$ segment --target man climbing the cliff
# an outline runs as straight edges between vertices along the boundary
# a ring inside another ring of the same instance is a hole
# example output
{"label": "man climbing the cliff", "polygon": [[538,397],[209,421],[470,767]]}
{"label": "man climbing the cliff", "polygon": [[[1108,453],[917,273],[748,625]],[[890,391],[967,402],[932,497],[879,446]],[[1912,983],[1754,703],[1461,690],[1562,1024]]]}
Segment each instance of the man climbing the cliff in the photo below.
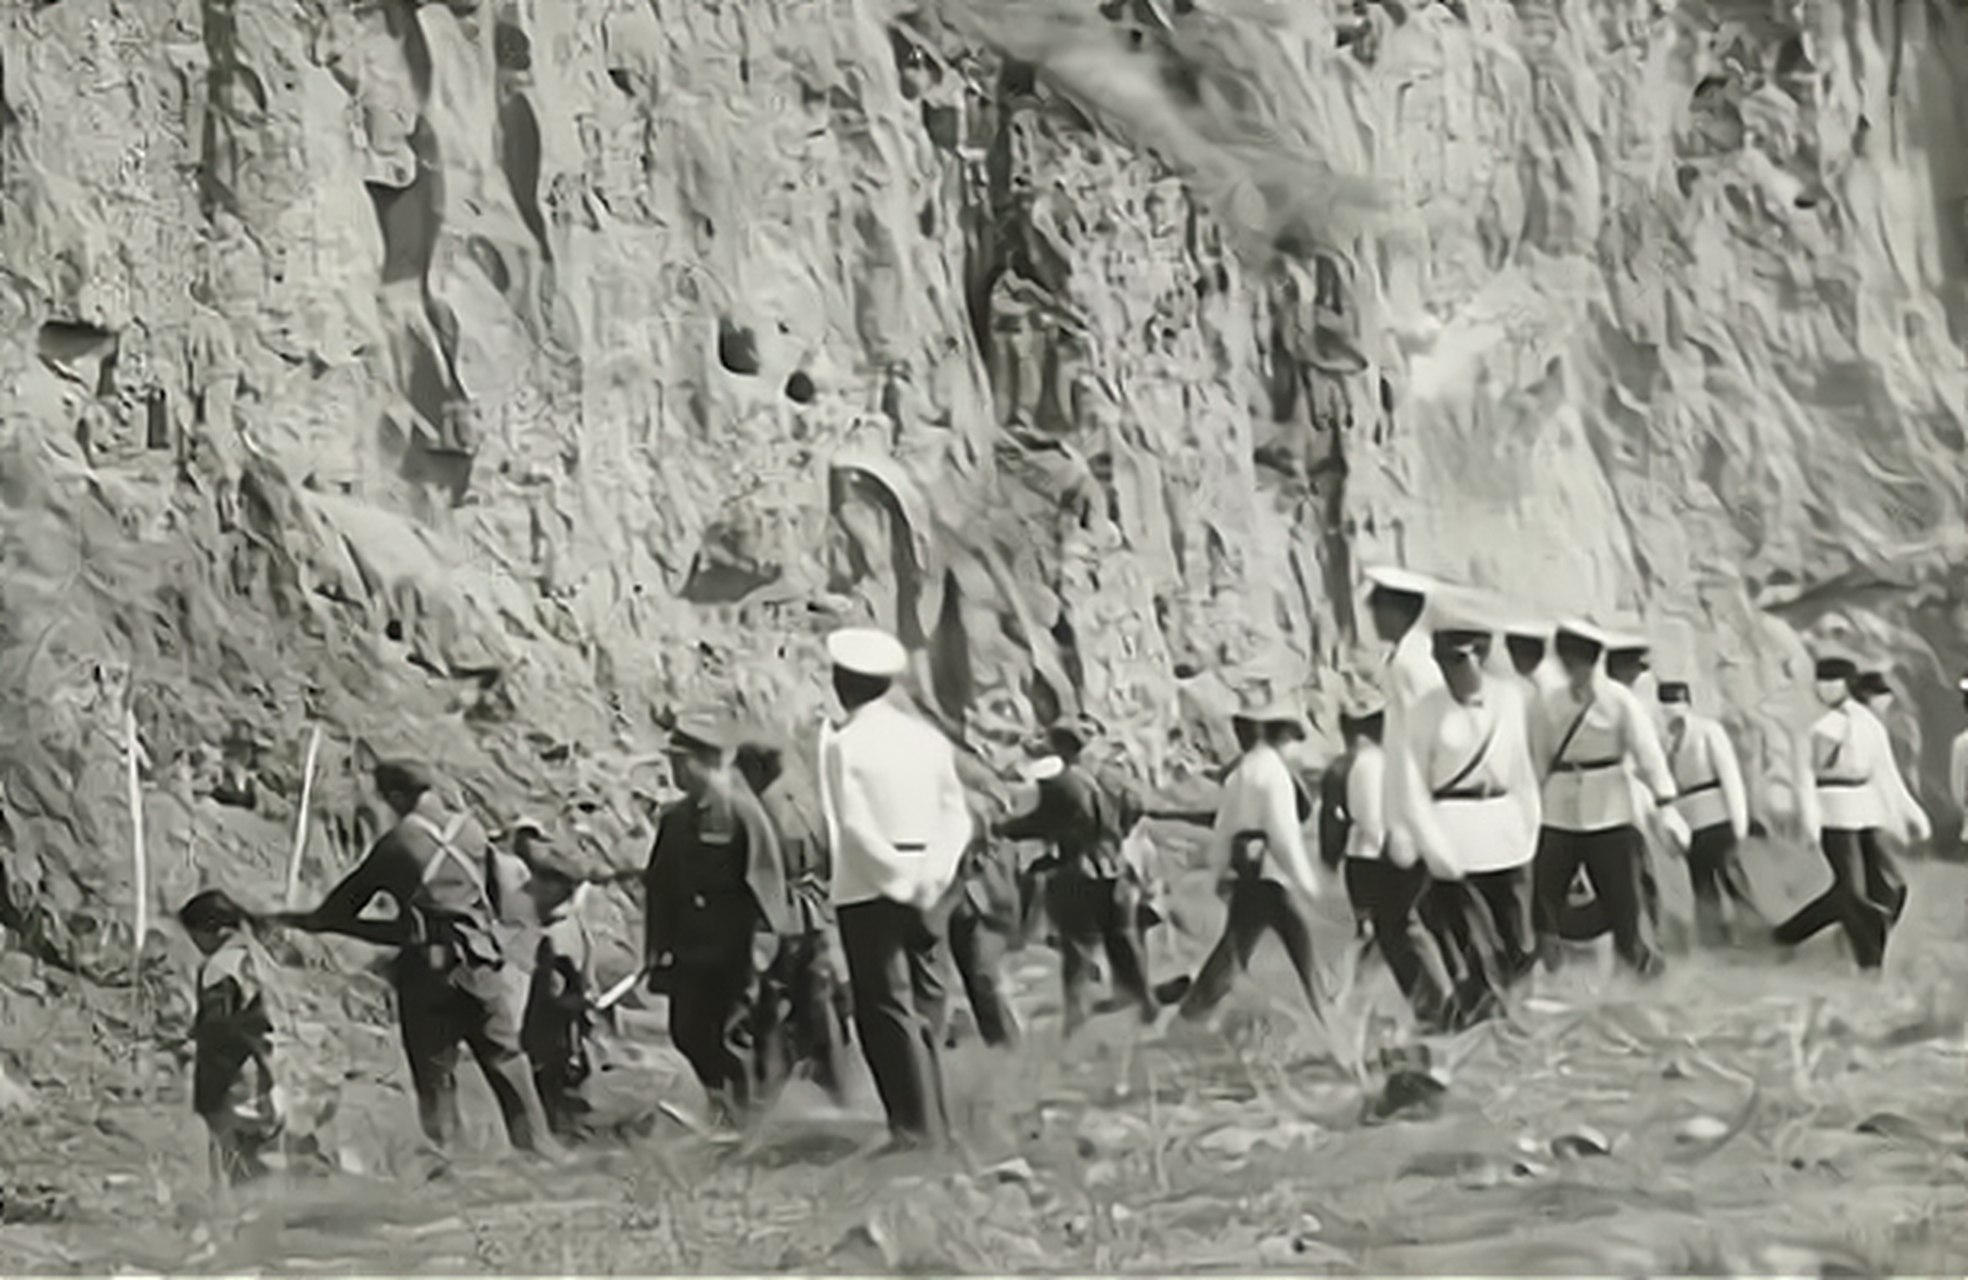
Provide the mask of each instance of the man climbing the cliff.
{"label": "man climbing the cliff", "polygon": [[[416,761],[385,761],[374,768],[374,786],[399,820],[313,911],[278,915],[276,920],[305,931],[335,933],[399,949],[394,968],[398,1010],[423,1132],[440,1149],[454,1140],[460,1129],[456,1072],[460,1043],[470,1048],[498,1102],[513,1147],[558,1160],[566,1153],[550,1134],[528,1061],[520,1046],[520,1026],[507,981],[491,889],[492,868],[485,831],[466,813],[451,814],[438,799],[433,773]],[[378,894],[394,900],[398,918],[382,921],[363,919],[360,914]]]}
{"label": "man climbing the cliff", "polygon": [[670,769],[685,793],[662,810],[646,871],[645,968],[650,989],[668,995],[671,1038],[705,1090],[714,1126],[729,1130],[754,1115],[760,1083],[770,1074],[754,1037],[763,977],[792,927],[786,868],[774,827],[757,797],[731,764],[740,737],[734,726],[713,714],[681,717],[669,736]]}
{"label": "man climbing the cliff", "polygon": [[878,630],[856,628],[835,632],[827,641],[833,687],[844,713],[842,723],[823,725],[819,751],[822,806],[832,857],[831,894],[847,964],[857,1034],[888,1117],[891,1147],[943,1146],[951,1134],[939,1050],[943,997],[937,911],[953,883],[975,827],[949,739],[927,721],[902,709],[891,696],[895,679],[907,669],[907,652],[894,637]]}
{"label": "man climbing the cliff", "polygon": [[1258,737],[1227,778],[1211,836],[1209,865],[1226,868],[1230,879],[1229,910],[1222,936],[1205,961],[1178,1009],[1178,1017],[1193,1023],[1205,1022],[1229,991],[1237,973],[1245,969],[1257,943],[1267,931],[1279,935],[1305,998],[1316,1016],[1322,1016],[1316,982],[1308,904],[1323,892],[1304,843],[1298,786],[1281,748],[1307,734],[1299,711],[1278,700],[1246,711],[1245,717],[1258,728]]}
{"label": "man climbing the cliff", "polygon": [[837,1106],[845,1101],[846,1004],[828,888],[830,872],[818,799],[806,774],[788,769],[785,748],[775,735],[756,733],[737,749],[736,769],[757,796],[779,842],[788,884],[790,914],[779,951],[766,974],[760,1004],[759,1048],[766,1065],[768,1090],[776,1090],[783,1079],[802,1067]]}
{"label": "man climbing the cliff", "polygon": [[1560,923],[1574,876],[1582,867],[1609,922],[1616,952],[1632,970],[1643,975],[1657,974],[1661,962],[1644,929],[1643,870],[1647,852],[1638,824],[1642,818],[1626,769],[1630,761],[1657,805],[1660,822],[1679,846],[1688,843],[1685,825],[1671,808],[1676,788],[1650,712],[1641,707],[1629,688],[1600,674],[1599,660],[1612,638],[1589,622],[1573,621],[1560,626],[1553,645],[1567,681],[1545,694],[1530,719],[1534,755],[1542,774],[1542,829],[1535,861],[1534,888],[1540,946],[1548,969],[1560,967]]}
{"label": "man climbing the cliff", "polygon": [[1739,844],[1748,834],[1747,791],[1734,747],[1721,721],[1693,712],[1691,690],[1687,682],[1669,681],[1660,684],[1659,700],[1667,714],[1666,753],[1679,792],[1675,805],[1692,834],[1685,855],[1694,902],[1697,940],[1704,946],[1723,945],[1731,940],[1731,922],[1725,919],[1725,901],[1735,916],[1735,931],[1760,918],[1740,861]]}
{"label": "man climbing the cliff", "polygon": [[1088,1012],[1087,987],[1094,952],[1104,952],[1117,992],[1134,1005],[1143,1024],[1154,1022],[1159,1008],[1149,988],[1140,912],[1143,889],[1140,877],[1121,855],[1122,841],[1139,817],[1126,809],[1126,798],[1103,786],[1079,760],[1090,733],[1083,725],[1056,724],[1046,735],[1051,753],[1032,774],[1039,791],[1034,809],[994,825],[995,836],[1010,841],[1041,840],[1051,845],[1052,874],[1047,886],[1047,910],[1061,938],[1065,1033],[1069,1038],[1084,1022]]}
{"label": "man climbing the cliff", "polygon": [[1777,943],[1794,947],[1833,923],[1843,927],[1861,971],[1880,971],[1889,934],[1899,906],[1898,887],[1902,883],[1881,838],[1888,822],[1911,826],[1908,814],[1888,812],[1883,772],[1895,768],[1884,726],[1852,697],[1851,686],[1858,673],[1855,663],[1844,657],[1824,657],[1815,664],[1815,694],[1825,711],[1812,723],[1797,746],[1798,784],[1807,836],[1819,845],[1832,873],[1832,886],[1773,930]]}

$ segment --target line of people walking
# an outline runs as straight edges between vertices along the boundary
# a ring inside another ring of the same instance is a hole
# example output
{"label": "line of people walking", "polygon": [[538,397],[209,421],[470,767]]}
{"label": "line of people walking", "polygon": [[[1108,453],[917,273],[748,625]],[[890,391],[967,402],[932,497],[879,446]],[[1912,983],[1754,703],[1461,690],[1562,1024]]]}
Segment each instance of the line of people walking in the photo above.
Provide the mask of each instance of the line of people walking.
{"label": "line of people walking", "polygon": [[[1098,730],[1073,720],[1050,726],[1021,775],[1037,796],[1028,812],[985,820],[963,780],[954,743],[895,693],[909,654],[886,632],[850,628],[826,641],[839,717],[820,726],[812,756],[753,727],[703,713],[678,718],[667,751],[681,796],[662,808],[646,869],[642,985],[667,997],[671,1035],[728,1130],[743,1126],[799,1072],[844,1102],[847,1048],[858,1043],[885,1110],[891,1147],[940,1146],[951,1126],[940,1056],[948,1031],[952,967],[988,1043],[1011,1046],[1020,1035],[997,971],[1040,899],[1058,941],[1066,1034],[1106,1006],[1152,1025],[1171,1004],[1180,1022],[1207,1024],[1266,933],[1277,934],[1308,1004],[1319,1010],[1311,903],[1325,892],[1316,861],[1338,870],[1357,918],[1425,1028],[1451,1031],[1493,1016],[1539,964],[1559,967],[1566,942],[1608,934],[1622,963],[1643,977],[1660,971],[1659,896],[1650,844],[1685,855],[1704,943],[1744,936],[1758,922],[1737,849],[1750,830],[1746,789],[1732,742],[1682,680],[1660,684],[1657,710],[1634,693],[1650,646],[1579,619],[1544,628],[1485,616],[1470,592],[1396,569],[1369,571],[1368,615],[1389,652],[1377,694],[1344,709],[1345,752],[1324,771],[1316,803],[1287,758],[1309,731],[1302,709],[1281,700],[1247,705],[1232,721],[1241,751],[1212,814],[1170,812],[1084,759]],[[583,879],[553,857],[539,824],[515,824],[511,851],[497,851],[475,818],[447,809],[425,764],[390,760],[375,769],[376,789],[399,820],[315,909],[255,919],[219,890],[199,895],[180,916],[201,949],[197,1105],[228,1181],[250,1176],[279,1129],[255,922],[344,935],[391,948],[399,1019],[425,1136],[441,1147],[457,1135],[456,1065],[467,1047],[492,1087],[514,1147],[557,1160],[581,1123],[582,1042],[599,1010],[591,945],[570,922]],[[1787,945],[1839,924],[1863,967],[1878,968],[1906,893],[1886,839],[1926,839],[1929,825],[1900,776],[1875,702],[1883,684],[1842,657],[1824,657],[1815,672],[1823,712],[1800,737],[1798,785],[1807,829],[1830,865],[1831,887],[1771,933]],[[1206,822],[1227,908],[1222,934],[1195,974],[1153,981],[1143,930],[1156,919],[1139,829],[1151,817]],[[394,900],[396,918],[377,922],[365,910],[378,895]],[[1032,865],[1002,855],[1023,842],[1047,848]],[[1090,997],[1103,967],[1115,991],[1104,1007]],[[1304,837],[1316,812],[1318,860]]]}

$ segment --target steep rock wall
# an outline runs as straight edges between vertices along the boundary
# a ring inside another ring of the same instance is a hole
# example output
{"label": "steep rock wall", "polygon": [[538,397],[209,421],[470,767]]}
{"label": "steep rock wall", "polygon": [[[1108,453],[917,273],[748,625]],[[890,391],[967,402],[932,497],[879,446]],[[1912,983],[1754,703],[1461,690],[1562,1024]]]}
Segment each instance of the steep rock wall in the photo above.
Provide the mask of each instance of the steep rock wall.
{"label": "steep rock wall", "polygon": [[[1790,716],[1800,631],[1853,636],[1923,695],[1963,662],[1963,447],[1968,19],[1951,3],[1375,5],[956,3],[905,12],[869,1],[65,1],[7,13],[4,230],[6,858],[15,924],[66,955],[103,947],[126,917],[120,717],[137,708],[160,904],[214,875],[262,894],[276,885],[309,722],[329,729],[309,879],[318,884],[371,833],[358,767],[374,751],[425,751],[496,816],[547,806],[607,862],[637,857],[656,712],[681,699],[718,698],[791,726],[821,708],[816,637],[858,616],[890,624],[922,651],[922,697],[988,759],[1034,719],[1079,706],[1114,725],[1141,767],[1165,777],[1222,750],[1209,714],[1236,682],[1304,689],[1320,711],[1355,650],[1354,564],[1392,558],[1486,584],[1536,609],[1638,614],[1747,730]],[[1939,698],[1922,723],[1930,772],[1952,721]],[[255,778],[251,813],[214,796]]]}

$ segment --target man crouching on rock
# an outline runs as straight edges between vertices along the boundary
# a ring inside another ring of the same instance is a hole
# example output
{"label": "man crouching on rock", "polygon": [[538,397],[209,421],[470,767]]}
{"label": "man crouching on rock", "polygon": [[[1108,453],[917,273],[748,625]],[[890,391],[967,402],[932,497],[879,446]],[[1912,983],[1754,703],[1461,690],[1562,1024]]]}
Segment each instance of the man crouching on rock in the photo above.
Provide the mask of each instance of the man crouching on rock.
{"label": "man crouching on rock", "polygon": [[787,878],[778,838],[758,798],[731,764],[739,733],[733,727],[711,717],[691,716],[673,729],[669,749],[674,777],[685,793],[662,811],[646,875],[645,961],[651,990],[668,994],[671,1038],[707,1093],[715,1121],[726,1128],[753,1110],[757,1087],[766,1073],[755,1034],[762,979],[789,927]]}
{"label": "man crouching on rock", "polygon": [[[469,814],[447,812],[436,795],[433,775],[420,763],[388,760],[374,769],[374,786],[399,820],[312,912],[278,914],[276,921],[310,932],[339,934],[399,949],[393,968],[401,1027],[424,1134],[441,1148],[460,1132],[456,1071],[460,1043],[469,1046],[499,1104],[512,1146],[550,1158],[563,1159],[565,1151],[550,1135],[528,1062],[521,1048],[517,1010],[509,997],[491,893],[491,865],[485,831]],[[380,893],[396,902],[396,920],[361,920],[360,913]]]}

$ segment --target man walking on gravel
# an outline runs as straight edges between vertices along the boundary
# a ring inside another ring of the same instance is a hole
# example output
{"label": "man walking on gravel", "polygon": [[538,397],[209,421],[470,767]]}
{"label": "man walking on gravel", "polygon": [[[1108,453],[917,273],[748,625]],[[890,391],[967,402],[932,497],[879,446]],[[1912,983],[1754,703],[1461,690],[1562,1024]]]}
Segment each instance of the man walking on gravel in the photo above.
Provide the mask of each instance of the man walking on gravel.
{"label": "man walking on gravel", "polygon": [[937,909],[952,885],[975,828],[950,741],[925,720],[904,710],[890,697],[894,681],[907,667],[907,651],[887,632],[859,628],[835,632],[827,641],[834,689],[844,713],[841,724],[823,726],[820,747],[822,805],[832,852],[832,899],[846,958],[856,1031],[887,1114],[893,1147],[940,1146],[949,1140],[949,1118],[938,1044],[945,990]]}

